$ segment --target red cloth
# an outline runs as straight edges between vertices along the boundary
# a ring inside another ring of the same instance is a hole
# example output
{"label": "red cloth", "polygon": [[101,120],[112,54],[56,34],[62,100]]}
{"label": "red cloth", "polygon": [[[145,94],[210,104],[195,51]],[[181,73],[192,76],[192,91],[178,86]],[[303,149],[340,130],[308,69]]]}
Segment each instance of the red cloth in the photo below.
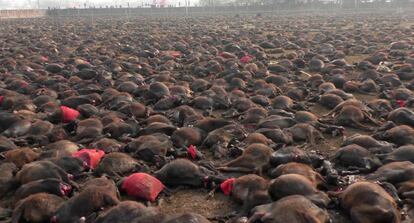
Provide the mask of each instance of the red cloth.
{"label": "red cloth", "polygon": [[224,182],[220,184],[220,187],[224,194],[228,196],[231,194],[233,188],[233,184],[235,180],[235,178],[231,178],[224,181]]}
{"label": "red cloth", "polygon": [[0,96],[0,104],[3,102],[4,98],[4,96]]}
{"label": "red cloth", "polygon": [[396,102],[399,106],[400,107],[405,107],[406,106],[406,102],[403,100],[397,100]]}
{"label": "red cloth", "polygon": [[243,63],[249,63],[253,58],[253,57],[249,55],[246,55],[244,56],[239,60]]}
{"label": "red cloth", "polygon": [[80,159],[86,163],[89,168],[93,169],[97,167],[100,161],[105,154],[104,151],[95,149],[82,149],[72,154],[72,156]]}
{"label": "red cloth", "polygon": [[197,157],[197,150],[195,146],[191,145],[187,148],[187,153],[194,161]]}
{"label": "red cloth", "polygon": [[77,110],[64,106],[60,106],[60,108],[62,112],[62,122],[67,123],[72,121],[76,119],[80,114]]}
{"label": "red cloth", "polygon": [[21,88],[26,88],[29,84],[26,82],[22,82],[20,85]]}
{"label": "red cloth", "polygon": [[158,179],[148,174],[144,173],[134,173],[126,178],[123,182],[121,188],[124,191],[130,196],[139,199],[144,199],[153,202],[155,201],[159,194],[165,187]]}
{"label": "red cloth", "polygon": [[48,61],[48,57],[46,56],[41,56],[40,59],[42,62],[47,62]]}

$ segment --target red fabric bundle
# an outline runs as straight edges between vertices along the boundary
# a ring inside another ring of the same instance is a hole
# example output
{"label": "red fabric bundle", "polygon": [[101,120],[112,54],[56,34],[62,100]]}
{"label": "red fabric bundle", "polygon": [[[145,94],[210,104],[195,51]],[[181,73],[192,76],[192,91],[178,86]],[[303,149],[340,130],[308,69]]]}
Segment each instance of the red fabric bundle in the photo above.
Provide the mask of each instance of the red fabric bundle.
{"label": "red fabric bundle", "polygon": [[25,88],[30,85],[26,82],[21,82],[20,85],[21,88]]}
{"label": "red fabric bundle", "polygon": [[233,188],[233,184],[235,180],[235,178],[231,178],[224,181],[224,182],[220,184],[220,187],[224,194],[228,196],[230,195]]}
{"label": "red fabric bundle", "polygon": [[0,96],[0,104],[3,102],[4,98],[4,96]]}
{"label": "red fabric bundle", "polygon": [[399,106],[400,107],[405,107],[406,103],[404,100],[397,100],[396,102]]}
{"label": "red fabric bundle", "polygon": [[187,153],[194,161],[197,157],[197,150],[195,146],[191,145],[187,148]]}
{"label": "red fabric bundle", "polygon": [[80,114],[77,110],[64,106],[60,106],[60,108],[62,112],[62,122],[67,123],[72,121],[76,119]]}
{"label": "red fabric bundle", "polygon": [[253,57],[249,55],[246,55],[244,56],[239,60],[243,63],[249,63],[253,58]]}
{"label": "red fabric bundle", "polygon": [[82,149],[72,154],[72,156],[80,159],[86,163],[89,168],[93,169],[97,167],[100,161],[105,154],[104,151],[95,149]]}
{"label": "red fabric bundle", "polygon": [[46,56],[41,56],[40,59],[42,62],[47,62],[48,61],[48,57]]}
{"label": "red fabric bundle", "polygon": [[135,198],[148,200],[154,202],[159,194],[165,187],[158,179],[148,174],[144,173],[134,173],[126,178],[123,182],[121,188],[124,191],[130,196]]}

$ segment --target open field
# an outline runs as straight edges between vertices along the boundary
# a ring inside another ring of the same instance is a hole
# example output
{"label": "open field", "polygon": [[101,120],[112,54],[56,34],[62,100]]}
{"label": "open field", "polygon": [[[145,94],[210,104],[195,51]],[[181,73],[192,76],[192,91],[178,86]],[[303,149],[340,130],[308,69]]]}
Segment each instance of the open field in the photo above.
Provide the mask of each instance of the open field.
{"label": "open field", "polygon": [[[0,222],[79,222],[196,223],[217,222],[242,223],[338,222],[391,223],[412,222],[412,207],[414,188],[414,112],[414,14],[384,13],[367,13],[353,14],[348,12],[326,15],[303,14],[295,17],[291,15],[224,15],[196,17],[54,17],[0,21]],[[276,206],[254,207],[272,203]]]}

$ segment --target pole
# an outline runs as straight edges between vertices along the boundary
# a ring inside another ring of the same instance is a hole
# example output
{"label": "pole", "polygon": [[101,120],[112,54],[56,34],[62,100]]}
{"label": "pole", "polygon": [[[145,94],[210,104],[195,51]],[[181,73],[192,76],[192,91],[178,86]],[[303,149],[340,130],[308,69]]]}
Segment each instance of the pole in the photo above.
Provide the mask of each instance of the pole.
{"label": "pole", "polygon": [[91,10],[91,24],[92,22],[91,26],[93,30],[94,28],[94,9],[93,8],[89,10]]}
{"label": "pole", "polygon": [[188,0],[185,0],[185,5],[186,15],[188,18]]}

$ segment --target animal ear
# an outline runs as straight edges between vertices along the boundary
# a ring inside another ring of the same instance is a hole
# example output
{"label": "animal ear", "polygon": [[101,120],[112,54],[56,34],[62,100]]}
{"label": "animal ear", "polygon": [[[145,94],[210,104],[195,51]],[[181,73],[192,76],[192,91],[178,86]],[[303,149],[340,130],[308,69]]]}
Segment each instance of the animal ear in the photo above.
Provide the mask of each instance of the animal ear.
{"label": "animal ear", "polygon": [[397,203],[400,202],[401,202],[401,200],[398,195],[398,191],[395,186],[390,183],[386,182],[383,182],[379,184]]}
{"label": "animal ear", "polygon": [[325,201],[324,197],[326,196],[326,199],[328,200],[329,199],[326,195],[322,194],[323,193],[318,193],[316,194],[308,197],[308,198],[310,201],[319,207],[323,208],[327,206],[327,203],[331,200],[327,201]]}
{"label": "animal ear", "polygon": [[120,202],[117,197],[113,197],[108,194],[105,194],[104,197],[104,201],[105,205],[104,205],[105,207],[117,205]]}
{"label": "animal ear", "polygon": [[363,161],[365,165],[365,169],[370,170],[372,167],[372,163],[373,161],[369,158],[365,157],[364,156]]}

